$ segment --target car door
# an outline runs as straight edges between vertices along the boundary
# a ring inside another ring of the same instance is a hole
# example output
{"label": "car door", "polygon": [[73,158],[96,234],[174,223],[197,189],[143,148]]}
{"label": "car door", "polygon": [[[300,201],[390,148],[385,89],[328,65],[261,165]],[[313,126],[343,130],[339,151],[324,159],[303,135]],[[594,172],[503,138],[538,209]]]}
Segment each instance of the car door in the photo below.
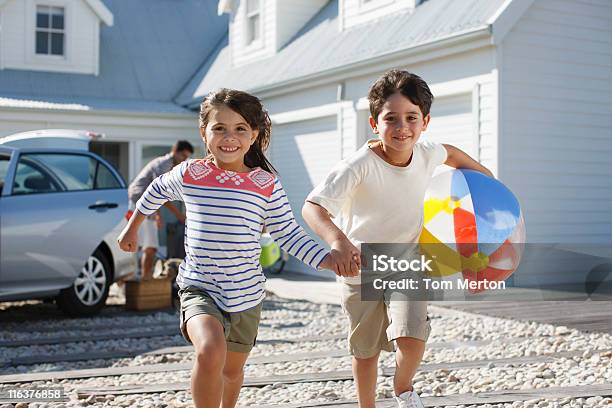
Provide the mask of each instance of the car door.
{"label": "car door", "polygon": [[0,198],[1,229],[0,244],[0,294],[39,293],[56,290],[70,286],[90,255],[101,242],[104,236],[121,220],[127,209],[127,197],[125,186],[116,178],[116,173],[94,155],[84,152],[72,152],[68,153],[27,151],[19,153],[12,180],[11,193]]}

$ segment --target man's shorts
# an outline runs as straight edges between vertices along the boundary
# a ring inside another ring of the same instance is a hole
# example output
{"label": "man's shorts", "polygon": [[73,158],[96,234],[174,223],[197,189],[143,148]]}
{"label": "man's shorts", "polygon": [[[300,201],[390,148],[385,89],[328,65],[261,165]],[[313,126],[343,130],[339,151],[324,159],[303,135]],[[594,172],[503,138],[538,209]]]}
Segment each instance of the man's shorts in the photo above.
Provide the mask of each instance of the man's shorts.
{"label": "man's shorts", "polygon": [[361,285],[342,283],[342,308],[350,323],[348,339],[349,351],[352,355],[358,358],[367,358],[372,357],[382,350],[394,351],[393,340],[402,337],[412,337],[426,342],[431,330],[429,318],[427,314],[427,302],[411,300],[387,300],[381,291],[381,299],[364,301],[361,300]]}
{"label": "man's shorts", "polygon": [[158,230],[155,219],[152,217],[146,217],[139,229],[138,236],[138,243],[143,249],[148,248],[159,248]]}
{"label": "man's shorts", "polygon": [[229,313],[219,308],[213,299],[205,292],[196,288],[188,287],[179,291],[179,295],[181,307],[180,318],[180,328],[183,335],[186,340],[191,343],[187,331],[187,322],[191,317],[202,314],[213,316],[223,325],[226,342],[228,351],[245,353],[249,353],[255,344],[257,336],[260,318],[263,302],[254,307],[241,312],[233,313]]}

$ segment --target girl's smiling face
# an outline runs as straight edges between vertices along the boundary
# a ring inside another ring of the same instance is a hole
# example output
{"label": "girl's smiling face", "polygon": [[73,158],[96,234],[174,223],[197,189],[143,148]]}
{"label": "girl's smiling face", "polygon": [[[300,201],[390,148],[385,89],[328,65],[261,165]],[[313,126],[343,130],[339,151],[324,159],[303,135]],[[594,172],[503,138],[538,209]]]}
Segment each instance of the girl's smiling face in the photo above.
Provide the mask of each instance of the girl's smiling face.
{"label": "girl's smiling face", "polygon": [[429,115],[423,116],[422,112],[419,106],[414,104],[406,97],[399,92],[396,92],[389,97],[384,104],[376,120],[370,116],[370,124],[374,133],[379,135],[386,152],[391,154],[402,161],[409,160],[414,145],[418,140],[422,131],[425,131],[430,119]]}
{"label": "girl's smiling face", "polygon": [[214,108],[208,116],[208,122],[205,128],[200,129],[203,140],[206,145],[208,150],[214,157],[216,165],[222,169],[241,172],[250,170],[244,163],[244,158],[251,146],[257,138],[258,134],[258,130],[252,128],[242,116],[228,107],[222,106]]}

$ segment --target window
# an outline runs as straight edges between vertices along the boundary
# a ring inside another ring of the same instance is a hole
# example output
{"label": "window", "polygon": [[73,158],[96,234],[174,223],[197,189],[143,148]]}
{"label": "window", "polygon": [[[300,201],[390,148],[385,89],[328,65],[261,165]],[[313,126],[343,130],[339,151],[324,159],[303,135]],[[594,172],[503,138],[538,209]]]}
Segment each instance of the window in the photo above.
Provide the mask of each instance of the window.
{"label": "window", "polygon": [[13,194],[25,194],[61,191],[79,191],[97,189],[115,189],[122,188],[120,182],[110,170],[102,163],[90,156],[75,154],[25,154],[21,156],[19,161],[13,190]]}
{"label": "window", "polygon": [[261,37],[261,7],[260,0],[247,0],[247,46],[255,42],[260,41]]}
{"label": "window", "polygon": [[37,6],[36,13],[36,29],[35,44],[36,54],[41,55],[46,55],[65,56],[65,13],[63,7]]}
{"label": "window", "polygon": [[105,165],[97,161],[97,167],[95,179],[95,183],[94,188],[98,190],[99,189],[118,189],[122,188],[121,185],[117,179]]}
{"label": "window", "polygon": [[47,193],[61,191],[63,190],[55,178],[51,174],[48,168],[33,157],[26,155],[20,157],[13,183],[13,195],[19,195],[26,194]]}
{"label": "window", "polygon": [[2,154],[1,156],[0,154],[0,195],[1,195],[3,187],[4,187],[6,177],[8,172],[8,168],[10,163],[10,155],[6,155]]}

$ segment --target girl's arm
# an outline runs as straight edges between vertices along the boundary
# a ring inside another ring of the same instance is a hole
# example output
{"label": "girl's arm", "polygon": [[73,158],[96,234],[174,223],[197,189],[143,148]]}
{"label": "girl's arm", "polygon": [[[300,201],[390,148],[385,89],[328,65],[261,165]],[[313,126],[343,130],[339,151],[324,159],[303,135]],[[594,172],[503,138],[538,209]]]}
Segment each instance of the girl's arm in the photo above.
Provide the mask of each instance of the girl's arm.
{"label": "girl's arm", "polygon": [[136,204],[136,209],[125,228],[120,234],[118,238],[118,242],[121,249],[128,252],[136,252],[137,248],[137,235],[138,229],[146,217],[152,215],[163,205],[172,200],[182,200],[182,178],[188,162],[184,162],[174,168],[169,172],[157,177],[148,187]]}
{"label": "girl's arm", "polygon": [[470,169],[478,171],[490,177],[494,178],[493,173],[489,169],[482,165],[460,149],[451,145],[443,144],[447,151],[447,158],[444,164],[459,169]]}
{"label": "girl's arm", "polygon": [[135,210],[127,225],[122,231],[118,237],[118,242],[119,246],[123,251],[130,252],[136,252],[138,247],[137,241],[138,239],[138,230],[143,221],[147,217],[137,210]]}
{"label": "girl's arm", "polygon": [[276,178],[273,192],[268,202],[266,214],[264,222],[264,227],[281,248],[304,263],[315,268],[333,269],[329,261],[329,253],[308,235],[300,225],[296,222],[285,192],[279,180]]}

